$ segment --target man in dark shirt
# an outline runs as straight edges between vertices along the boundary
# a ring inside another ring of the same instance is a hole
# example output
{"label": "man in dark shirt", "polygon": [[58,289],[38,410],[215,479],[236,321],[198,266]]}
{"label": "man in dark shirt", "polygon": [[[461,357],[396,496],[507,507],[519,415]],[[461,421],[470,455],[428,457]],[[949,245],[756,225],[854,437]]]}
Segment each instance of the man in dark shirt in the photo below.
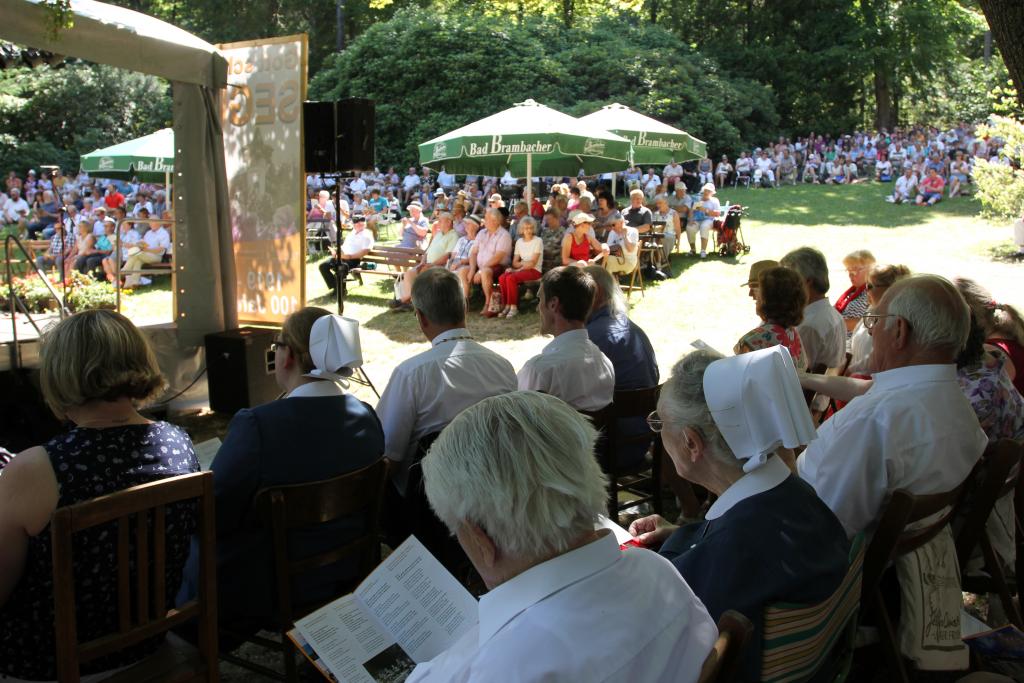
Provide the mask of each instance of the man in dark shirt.
{"label": "man in dark shirt", "polygon": [[642,190],[633,190],[630,194],[630,207],[623,211],[622,214],[626,225],[636,228],[641,234],[649,232],[652,226],[653,216],[651,210],[644,205],[644,194]]}

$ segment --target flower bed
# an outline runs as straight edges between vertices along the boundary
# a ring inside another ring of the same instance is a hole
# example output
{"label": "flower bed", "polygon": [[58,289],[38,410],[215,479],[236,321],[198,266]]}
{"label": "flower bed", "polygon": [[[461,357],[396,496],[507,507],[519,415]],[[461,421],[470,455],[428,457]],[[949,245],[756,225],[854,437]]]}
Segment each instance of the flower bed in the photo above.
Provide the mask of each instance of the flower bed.
{"label": "flower bed", "polygon": [[[99,281],[73,270],[67,280],[67,305],[70,310],[77,311],[92,309],[114,309],[116,305],[116,292],[112,284],[104,281]],[[52,297],[41,278],[32,275],[24,278],[14,278],[13,287],[15,295],[22,301],[29,312],[42,312],[55,309],[58,304]],[[65,284],[56,273],[47,274],[48,280],[53,288],[59,295],[63,295]],[[9,290],[4,287],[0,297],[6,299]],[[122,294],[128,293],[123,290]]]}

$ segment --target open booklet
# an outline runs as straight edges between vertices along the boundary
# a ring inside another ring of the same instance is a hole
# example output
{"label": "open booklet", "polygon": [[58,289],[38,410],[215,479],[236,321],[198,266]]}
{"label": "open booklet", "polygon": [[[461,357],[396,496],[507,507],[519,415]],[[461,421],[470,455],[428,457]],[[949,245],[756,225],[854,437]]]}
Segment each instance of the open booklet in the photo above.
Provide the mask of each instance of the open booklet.
{"label": "open booklet", "polygon": [[405,680],[417,663],[428,661],[447,649],[478,622],[478,602],[431,554],[415,537],[410,536],[351,593],[298,620],[295,627],[288,635],[298,647],[327,678],[344,683],[398,682]]}

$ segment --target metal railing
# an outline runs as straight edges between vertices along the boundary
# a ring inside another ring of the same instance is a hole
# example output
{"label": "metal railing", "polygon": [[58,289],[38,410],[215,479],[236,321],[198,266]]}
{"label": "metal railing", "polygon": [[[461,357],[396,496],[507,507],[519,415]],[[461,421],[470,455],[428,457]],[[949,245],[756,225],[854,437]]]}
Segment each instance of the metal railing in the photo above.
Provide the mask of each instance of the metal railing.
{"label": "metal railing", "polygon": [[[45,272],[36,264],[32,254],[22,243],[17,236],[9,234],[5,239],[5,273],[7,281],[9,304],[12,324],[11,367],[15,369],[19,368],[21,364],[21,355],[18,334],[17,315],[19,311],[24,314],[29,322],[39,335],[43,332],[32,316],[25,303],[16,294],[14,290],[14,277],[12,269],[12,244],[20,251],[29,267],[35,272],[45,286],[52,298],[57,302],[59,314],[61,319],[70,313],[65,304],[65,300],[53,287],[47,278]],[[63,276],[65,268],[62,259],[61,270]]]}

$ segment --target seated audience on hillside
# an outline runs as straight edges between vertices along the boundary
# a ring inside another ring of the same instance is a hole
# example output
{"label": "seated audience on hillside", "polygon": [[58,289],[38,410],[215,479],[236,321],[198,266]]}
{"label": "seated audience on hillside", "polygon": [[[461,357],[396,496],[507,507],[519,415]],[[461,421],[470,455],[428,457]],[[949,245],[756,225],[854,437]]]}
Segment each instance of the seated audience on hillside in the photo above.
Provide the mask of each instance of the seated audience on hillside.
{"label": "seated audience on hillside", "polygon": [[849,277],[851,285],[836,301],[835,308],[841,315],[847,330],[847,339],[868,309],[867,275],[876,260],[869,250],[857,250],[847,255],[843,260],[843,264]]}
{"label": "seated audience on hillside", "polygon": [[112,218],[108,218],[104,220],[104,232],[98,235],[93,234],[87,223],[83,221],[79,223],[79,230],[84,226],[87,233],[84,237],[80,234],[77,240],[76,256],[74,268],[86,276],[99,267],[101,262],[113,252],[113,245],[111,240],[114,236],[116,221]]}
{"label": "seated audience on hillside", "polygon": [[595,411],[612,403],[615,382],[614,365],[589,338],[585,323],[590,315],[595,297],[596,285],[593,278],[583,269],[573,266],[563,266],[548,271],[542,279],[538,304],[541,334],[552,334],[554,338],[539,354],[528,360],[518,373],[518,386],[520,390],[540,391],[556,396],[578,410]]}
{"label": "seated audience on hillside", "polygon": [[29,240],[36,239],[37,233],[44,232],[43,237],[47,239],[46,229],[51,227],[58,221],[59,205],[52,190],[44,190],[42,193],[42,199],[37,208],[34,215],[35,220],[27,224],[27,232]]}
{"label": "seated audience on hillside", "polygon": [[377,411],[384,429],[387,459],[396,464],[391,473],[396,489],[404,496],[410,459],[415,455],[418,441],[425,436],[439,431],[464,409],[487,397],[516,390],[516,376],[512,366],[506,359],[474,340],[465,326],[466,302],[459,278],[447,269],[433,268],[422,273],[415,282],[412,291],[412,301],[420,330],[433,347],[400,363],[395,369],[377,405]]}
{"label": "seated audience on hillside", "polygon": [[332,248],[332,256],[320,264],[318,268],[323,279],[329,290],[334,291],[340,284],[343,295],[347,294],[346,280],[349,270],[358,267],[362,259],[371,252],[375,244],[372,232],[366,229],[366,221],[364,215],[353,215],[353,223],[352,228],[339,249]]}
{"label": "seated audience on hillside", "polygon": [[[22,451],[0,473],[0,679],[55,680],[57,675],[52,545],[49,524],[55,509],[171,477],[200,471],[190,438],[179,428],[165,422],[151,422],[136,409],[165,385],[153,352],[144,336],[126,317],[112,311],[94,310],[79,313],[58,323],[42,337],[40,383],[45,401],[59,418],[70,420],[71,428],[45,444]],[[72,559],[79,642],[84,642],[119,632],[116,537],[108,524],[73,534],[75,547],[89,552],[75,552]],[[168,509],[165,586],[178,586],[188,553],[189,540],[197,525],[195,505],[183,504]],[[81,665],[82,674],[97,674],[131,665],[156,651],[164,642],[163,635]],[[174,591],[169,589],[167,603],[157,609],[172,608]]]}
{"label": "seated audience on hillside", "polygon": [[844,363],[846,348],[846,326],[841,315],[829,302],[826,296],[830,286],[827,263],[822,253],[811,247],[802,247],[786,254],[780,261],[781,266],[792,269],[801,277],[806,295],[806,305],[803,312],[803,319],[798,328],[808,368],[814,371],[822,371],[826,368],[838,368]]}
{"label": "seated audience on hillside", "polygon": [[[585,418],[557,398],[532,392],[518,392],[485,400],[461,413],[442,433],[423,462],[425,492],[435,512],[457,538],[490,591],[480,599],[480,621],[457,642],[433,660],[418,665],[408,682],[506,679],[512,671],[519,680],[695,683],[718,632],[704,607],[669,562],[642,548],[622,552],[612,533],[594,527],[606,504],[606,480],[593,456],[596,433]],[[516,467],[506,466],[510,453],[516,455]]]}
{"label": "seated audience on hillside", "polygon": [[648,418],[653,429],[660,432],[666,452],[680,477],[706,488],[717,497],[703,520],[680,528],[655,515],[635,520],[628,531],[672,562],[716,620],[728,609],[738,610],[755,624],[754,636],[743,652],[739,681],[761,680],[762,615],[766,606],[776,603],[816,603],[827,599],[839,586],[847,573],[849,547],[842,524],[808,484],[795,475],[785,463],[791,450],[816,438],[789,355],[775,347],[728,359],[709,351],[694,351],[678,361],[660,395],[657,411]]}
{"label": "seated audience on hillside", "polygon": [[[283,324],[279,339],[274,342],[274,378],[286,397],[236,413],[210,468],[215,476],[218,620],[222,626],[241,638],[277,625],[271,530],[253,514],[254,500],[262,488],[327,480],[379,462],[384,452],[384,434],[373,408],[345,392],[340,382],[362,363],[358,340],[358,323],[315,307],[306,307],[290,315]],[[297,605],[322,604],[334,598],[356,578],[358,568],[348,560],[309,572],[292,585],[292,602]],[[363,521],[355,517],[303,529],[288,539],[294,557],[310,556],[343,545],[346,537],[353,541],[362,531]],[[194,598],[199,590],[198,545],[194,543],[178,598],[179,604]],[[239,640],[222,638],[221,649],[227,652],[241,644]]]}
{"label": "seated audience on hillside", "polygon": [[[970,315],[964,300],[950,282],[933,275],[918,275],[899,280],[890,287],[874,310],[863,318],[874,339],[871,355],[872,387],[818,427],[818,438],[797,458],[798,470],[842,521],[849,537],[873,530],[889,493],[903,488],[917,495],[944,492],[962,483],[989,442],[958,382],[955,360],[967,341]],[[838,379],[815,377],[812,381]]]}
{"label": "seated audience on hillside", "polygon": [[720,161],[717,165],[715,171],[715,184],[719,187],[725,187],[727,181],[733,172],[733,166],[729,163],[729,159],[727,155],[723,154]]}
{"label": "seated audience on hillside", "polygon": [[805,371],[808,367],[799,327],[804,315],[806,295],[799,277],[795,272],[780,266],[770,266],[771,262],[765,262],[754,275],[755,268],[751,267],[751,278],[756,277],[757,286],[751,288],[757,314],[762,323],[739,338],[732,351],[737,355],[780,345],[788,350],[798,370]]}
{"label": "seated audience on hillside", "polygon": [[663,270],[667,274],[671,274],[670,257],[678,240],[680,240],[683,232],[682,222],[679,213],[670,206],[670,195],[661,195],[655,199],[655,209],[652,215],[652,230],[663,233],[662,241],[663,259],[664,263]]}
{"label": "seated audience on hillside", "polygon": [[1014,306],[997,302],[989,291],[973,280],[966,278],[957,278],[955,283],[977,320],[983,331],[985,343],[997,348],[1007,356],[1006,370],[1019,392],[1024,392],[1024,320]]}
{"label": "seated audience on hillside", "polygon": [[66,229],[62,221],[53,224],[55,231],[49,242],[46,252],[36,256],[36,265],[39,270],[45,271],[51,268],[56,268],[63,278],[72,268],[77,250],[77,240],[76,231]]}
{"label": "seated audience on hillside", "polygon": [[[864,315],[871,313],[878,305],[882,297],[889,287],[897,281],[911,275],[910,269],[902,265],[874,265],[869,269],[866,279],[867,287],[866,291],[869,306]],[[870,330],[866,327],[862,316],[851,335],[850,342],[850,357],[845,374],[852,377],[870,377],[870,356],[873,342]]]}
{"label": "seated audience on hillside", "polygon": [[407,205],[406,209],[410,214],[401,219],[401,240],[397,246],[409,249],[419,248],[429,231],[429,221],[423,214],[423,205],[420,201],[414,200]]}
{"label": "seated audience on hillside", "polygon": [[919,191],[915,201],[918,206],[933,205],[942,199],[945,182],[944,178],[938,174],[935,168],[931,167],[927,169],[927,174],[920,182],[918,188]]}
{"label": "seated audience on hillside", "polygon": [[537,221],[529,216],[524,216],[519,219],[518,229],[520,236],[515,243],[512,265],[510,269],[500,275],[499,284],[504,307],[498,317],[511,318],[518,316],[519,284],[540,279],[543,256],[543,242],[536,234]]}
{"label": "seated audience on hillside", "polygon": [[170,253],[171,246],[170,234],[163,223],[150,226],[136,246],[139,251],[129,255],[122,270],[130,271],[125,279],[125,286],[129,288],[137,287],[141,284],[145,284],[139,271],[149,264],[161,262],[166,254]]}
{"label": "seated audience on hillside", "polygon": [[416,277],[426,269],[436,267],[443,267],[447,264],[459,238],[458,234],[454,230],[454,225],[451,213],[447,211],[442,211],[433,225],[429,242],[417,266],[404,272],[397,288],[401,290],[400,296],[391,302],[392,308],[399,310],[412,310],[411,299],[411,290]]}
{"label": "seated audience on hillside", "polygon": [[965,160],[962,152],[956,152],[954,160],[950,163],[949,178],[949,197],[953,198],[959,195],[964,185],[969,182],[970,167],[969,163]]}

